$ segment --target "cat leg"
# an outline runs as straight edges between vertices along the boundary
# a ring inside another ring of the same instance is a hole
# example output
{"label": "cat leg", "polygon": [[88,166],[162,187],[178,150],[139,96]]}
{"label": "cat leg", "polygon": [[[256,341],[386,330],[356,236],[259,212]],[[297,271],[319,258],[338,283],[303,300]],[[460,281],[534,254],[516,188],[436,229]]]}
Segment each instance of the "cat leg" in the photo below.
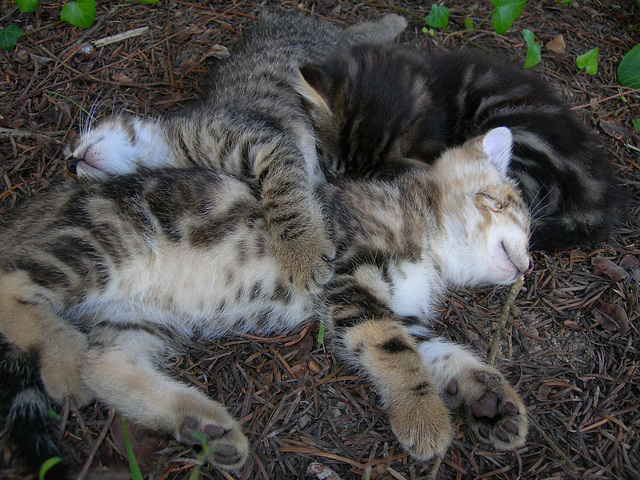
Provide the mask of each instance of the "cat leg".
{"label": "cat leg", "polygon": [[87,338],[67,321],[54,313],[52,309],[51,291],[34,284],[23,270],[10,273],[0,273],[0,332],[11,342],[29,355],[35,355],[40,368],[40,374],[45,388],[49,396],[58,403],[64,403],[66,397],[71,397],[80,405],[88,403],[93,395],[81,381],[80,370],[82,359],[88,348]]}
{"label": "cat leg", "polygon": [[382,404],[388,415],[393,430],[404,449],[420,460],[428,461],[437,455],[444,455],[453,437],[453,432],[448,410],[438,394],[437,385],[431,380],[428,370],[422,362],[417,343],[399,322],[380,320],[367,320],[343,330],[340,341],[344,350],[340,352],[347,361],[365,373],[372,382],[381,398]]}
{"label": "cat leg", "polygon": [[462,347],[439,338],[419,339],[419,348],[424,364],[428,370],[446,405],[453,411],[459,412],[469,426],[481,441],[492,445],[498,449],[509,449],[520,446],[525,442],[528,426],[528,422],[526,408],[518,395],[497,369],[483,363],[475,356]]}
{"label": "cat leg", "polygon": [[98,339],[99,343],[106,346],[97,346],[90,348],[83,372],[83,377],[93,390],[100,401],[113,407],[127,418],[153,430],[173,435],[177,441],[189,445],[200,444],[199,433],[204,436],[210,449],[207,459],[209,463],[224,469],[235,469],[244,465],[248,452],[248,442],[239,425],[221,404],[210,399],[200,391],[176,381],[161,373],[154,364],[154,358],[167,347],[162,340],[146,332],[133,330],[116,334],[115,341],[107,337]]}
{"label": "cat leg", "polygon": [[268,156],[256,159],[255,174],[262,184],[262,205],[267,226],[270,248],[277,261],[282,278],[302,293],[315,293],[330,280],[334,273],[332,262],[336,255],[336,249],[328,234],[321,204],[314,194],[311,184],[318,180],[312,177],[317,158],[314,151],[312,162],[304,160],[303,153],[281,145],[274,145],[274,151]]}

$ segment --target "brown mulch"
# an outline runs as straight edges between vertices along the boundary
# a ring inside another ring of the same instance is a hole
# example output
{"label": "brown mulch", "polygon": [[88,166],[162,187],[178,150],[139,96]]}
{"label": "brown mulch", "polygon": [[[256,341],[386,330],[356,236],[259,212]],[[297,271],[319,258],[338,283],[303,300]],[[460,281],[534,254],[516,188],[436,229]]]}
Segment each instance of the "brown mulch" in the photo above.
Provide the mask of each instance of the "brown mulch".
{"label": "brown mulch", "polygon": [[[564,7],[551,0],[530,0],[517,24],[504,36],[495,35],[487,22],[474,31],[464,30],[465,17],[479,24],[490,12],[489,0],[444,2],[451,10],[450,32],[436,32],[434,38],[421,32],[429,2],[342,2],[299,0],[269,3],[272,8],[305,13],[347,25],[394,10],[404,14],[411,23],[402,42],[445,49],[474,44],[521,63],[526,48],[519,30],[529,28],[543,44],[562,33],[568,49],[561,55],[543,48],[543,62],[534,69],[558,86],[583,117],[600,135],[623,182],[634,196],[629,215],[606,243],[550,254],[535,253],[536,267],[515,302],[496,361],[522,395],[529,408],[532,427],[526,445],[511,452],[494,452],[477,443],[462,424],[439,470],[437,478],[581,478],[586,479],[637,478],[640,467],[640,350],[639,320],[640,196],[639,135],[631,126],[632,119],[640,117],[639,94],[619,86],[615,73],[622,56],[640,40],[637,3],[581,0]],[[156,5],[101,0],[94,26],[83,31],[58,22],[59,7],[44,3],[35,14],[20,14],[12,2],[4,1],[0,9],[0,28],[16,22],[26,33],[14,50],[0,53],[0,214],[64,178],[62,147],[87,121],[81,107],[97,114],[115,111],[157,116],[184,108],[197,99],[218,44],[230,47],[257,18],[264,5],[251,1],[217,2],[164,1]],[[253,446],[245,470],[233,475],[204,467],[199,472],[204,479],[301,479],[312,461],[346,479],[414,479],[427,475],[432,467],[412,460],[399,448],[369,386],[333,358],[330,346],[316,343],[316,325],[305,334],[273,339],[240,338],[196,345],[187,355],[169,359],[166,367],[178,377],[201,388],[224,403],[241,422]],[[83,478],[111,479],[128,477],[119,417],[98,404],[79,411],[68,405],[56,408],[59,419],[52,426],[65,454]],[[509,291],[502,289],[455,292],[443,305],[436,320],[441,333],[486,354],[494,332],[492,328],[503,307]],[[151,479],[187,479],[197,468],[198,452],[127,425],[141,466]],[[12,457],[6,445],[0,445],[0,478],[24,478],[24,467]],[[576,70],[574,57],[594,47],[599,47],[599,71],[593,77]],[[90,42],[141,27],[149,27],[142,35],[95,49]]]}

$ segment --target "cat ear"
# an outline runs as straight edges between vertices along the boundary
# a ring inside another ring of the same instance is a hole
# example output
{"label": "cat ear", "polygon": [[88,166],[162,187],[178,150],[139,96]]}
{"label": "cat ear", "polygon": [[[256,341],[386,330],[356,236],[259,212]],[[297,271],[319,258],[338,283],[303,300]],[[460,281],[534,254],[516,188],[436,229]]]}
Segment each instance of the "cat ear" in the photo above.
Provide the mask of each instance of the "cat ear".
{"label": "cat ear", "polygon": [[306,65],[299,68],[297,81],[294,82],[294,86],[297,92],[305,99],[314,105],[325,110],[330,111],[327,101],[327,79],[325,73],[320,67],[312,65]]}
{"label": "cat ear", "polygon": [[511,131],[505,127],[498,127],[488,132],[482,139],[482,146],[483,150],[488,156],[490,161],[502,175],[506,175],[512,155],[513,139]]}

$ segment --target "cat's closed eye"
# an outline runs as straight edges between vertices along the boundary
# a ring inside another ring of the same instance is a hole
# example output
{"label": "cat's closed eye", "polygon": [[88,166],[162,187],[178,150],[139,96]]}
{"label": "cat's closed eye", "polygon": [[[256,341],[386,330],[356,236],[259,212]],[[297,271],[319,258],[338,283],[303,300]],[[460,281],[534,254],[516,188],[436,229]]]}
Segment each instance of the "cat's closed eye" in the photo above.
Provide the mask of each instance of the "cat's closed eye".
{"label": "cat's closed eye", "polygon": [[495,194],[485,191],[476,194],[478,198],[480,206],[488,209],[494,212],[500,212],[504,209],[509,205],[509,200],[504,198],[498,198]]}

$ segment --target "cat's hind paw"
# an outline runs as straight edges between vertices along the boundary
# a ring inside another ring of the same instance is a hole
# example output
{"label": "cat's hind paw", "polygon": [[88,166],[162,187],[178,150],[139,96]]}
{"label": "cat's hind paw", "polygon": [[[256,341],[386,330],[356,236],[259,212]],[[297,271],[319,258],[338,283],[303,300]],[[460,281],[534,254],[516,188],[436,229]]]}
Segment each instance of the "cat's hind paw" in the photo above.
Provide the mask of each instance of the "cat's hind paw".
{"label": "cat's hind paw", "polygon": [[208,462],[226,470],[234,470],[241,467],[245,463],[248,453],[248,441],[235,420],[224,426],[200,416],[188,415],[184,419],[180,428],[179,440],[188,445],[202,445]]}
{"label": "cat's hind paw", "polygon": [[470,370],[460,377],[451,379],[446,386],[444,397],[446,403],[454,410],[459,411],[468,425],[482,442],[487,443],[498,449],[504,450],[514,448],[524,444],[528,428],[528,422],[526,408],[518,395],[499,372],[491,367],[486,366],[481,368]]}

